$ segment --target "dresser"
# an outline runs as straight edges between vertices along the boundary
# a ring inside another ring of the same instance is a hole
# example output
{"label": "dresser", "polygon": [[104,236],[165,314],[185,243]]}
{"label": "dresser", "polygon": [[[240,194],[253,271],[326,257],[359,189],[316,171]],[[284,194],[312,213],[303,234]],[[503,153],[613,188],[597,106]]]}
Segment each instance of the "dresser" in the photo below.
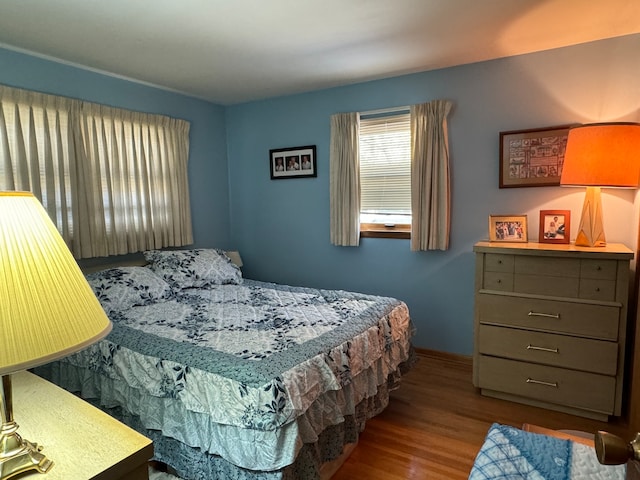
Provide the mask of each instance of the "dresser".
{"label": "dresser", "polygon": [[476,264],[473,382],[482,394],[606,421],[611,416],[621,416],[627,325],[627,307],[629,295],[629,265],[634,253],[622,244],[609,244],[605,247],[589,248],[565,244],[479,242],[474,245]]}

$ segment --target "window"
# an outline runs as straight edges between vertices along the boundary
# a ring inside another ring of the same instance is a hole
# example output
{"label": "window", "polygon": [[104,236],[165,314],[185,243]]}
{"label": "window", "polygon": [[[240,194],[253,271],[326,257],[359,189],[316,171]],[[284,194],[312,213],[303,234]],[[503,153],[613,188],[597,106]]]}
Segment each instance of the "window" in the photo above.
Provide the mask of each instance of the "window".
{"label": "window", "polygon": [[[356,112],[335,113],[331,117],[330,174],[330,237],[332,245],[345,246],[358,246],[361,236],[399,237],[411,239],[410,246],[412,251],[448,250],[450,231],[450,184],[447,116],[453,104],[447,100],[435,100],[428,103],[409,106],[409,132],[406,137],[410,152],[410,169],[411,224],[392,224],[387,227],[381,223],[361,223],[362,207],[362,192],[368,189],[367,183],[362,188],[360,144],[362,116]],[[390,153],[402,149],[384,148],[384,141],[373,149],[377,155],[384,152],[380,165],[386,165],[384,177],[392,183],[403,175],[393,175],[403,169],[392,163]],[[397,207],[403,203],[384,200],[372,207],[364,206],[382,219],[391,214],[406,215],[405,207]],[[383,133],[394,132],[390,120],[386,118]],[[382,117],[381,112],[369,112],[364,119]],[[397,135],[376,133],[373,138],[393,138]],[[397,191],[386,186],[383,190],[395,193],[388,198],[398,198]],[[403,109],[395,107],[395,113]],[[363,149],[367,151],[366,142]]]}
{"label": "window", "polygon": [[29,190],[40,200],[76,258],[123,254],[169,246],[181,246],[193,243],[188,190],[187,167],[190,124],[183,120],[109,107],[0,85],[0,190]]}
{"label": "window", "polygon": [[410,115],[408,111],[398,111],[383,115],[361,115],[359,136],[360,184],[360,226],[361,236],[368,237],[410,238],[411,224],[411,144]]}

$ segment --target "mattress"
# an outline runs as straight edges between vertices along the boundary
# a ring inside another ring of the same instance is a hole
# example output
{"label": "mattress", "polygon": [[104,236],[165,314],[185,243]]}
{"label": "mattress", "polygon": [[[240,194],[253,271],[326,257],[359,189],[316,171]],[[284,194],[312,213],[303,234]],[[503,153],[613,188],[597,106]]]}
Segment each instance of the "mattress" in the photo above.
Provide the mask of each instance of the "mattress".
{"label": "mattress", "polygon": [[[356,428],[363,429],[363,421],[385,409],[389,391],[397,386],[402,367],[410,364],[413,329],[406,304],[396,299],[351,292],[294,287],[244,279],[240,284],[179,289],[169,298],[152,299],[141,305],[119,307],[110,304],[108,313],[115,326],[107,338],[78,353],[40,369],[38,373],[126,419],[138,429],[155,436],[157,445],[165,438],[172,450],[189,449],[219,458],[241,469],[258,472],[278,472],[295,463],[304,446],[317,444],[328,430],[344,427],[345,420],[359,418]],[[197,478],[198,473],[186,471],[182,461],[184,478]]]}
{"label": "mattress", "polygon": [[497,424],[493,424],[488,432],[470,473],[469,480],[523,479],[534,480],[625,480],[626,470],[625,465],[605,466],[600,464],[592,447],[580,443],[536,433],[524,431],[513,427]]}

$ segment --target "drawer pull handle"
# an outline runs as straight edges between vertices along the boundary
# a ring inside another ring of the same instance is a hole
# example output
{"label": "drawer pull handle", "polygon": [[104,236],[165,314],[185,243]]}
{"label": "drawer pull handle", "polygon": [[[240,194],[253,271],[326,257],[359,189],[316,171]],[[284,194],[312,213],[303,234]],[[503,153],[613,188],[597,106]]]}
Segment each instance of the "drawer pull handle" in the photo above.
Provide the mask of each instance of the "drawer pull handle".
{"label": "drawer pull handle", "polygon": [[530,311],[528,314],[528,316],[536,316],[550,318],[560,319],[560,314],[551,314],[539,312]]}
{"label": "drawer pull handle", "polygon": [[559,353],[559,349],[557,348],[548,348],[536,346],[529,344],[526,348],[528,349],[526,350],[531,350],[542,351],[552,353]]}
{"label": "drawer pull handle", "polygon": [[557,388],[558,388],[558,383],[556,382],[548,382],[536,380],[531,378],[527,378],[526,383],[528,383],[546,386]]}

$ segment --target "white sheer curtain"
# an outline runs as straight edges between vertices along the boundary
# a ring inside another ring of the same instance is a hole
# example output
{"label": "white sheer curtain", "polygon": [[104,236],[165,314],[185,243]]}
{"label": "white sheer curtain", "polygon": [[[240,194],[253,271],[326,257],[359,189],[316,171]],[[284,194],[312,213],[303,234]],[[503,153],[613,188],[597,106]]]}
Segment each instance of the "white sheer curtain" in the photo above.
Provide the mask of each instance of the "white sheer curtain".
{"label": "white sheer curtain", "polygon": [[450,228],[450,180],[448,134],[447,118],[452,106],[451,102],[444,100],[436,100],[428,103],[411,106],[412,158],[411,188],[412,210],[411,251],[428,250],[447,250],[449,246]]}
{"label": "white sheer curtain", "polygon": [[31,190],[42,202],[76,257],[81,258],[121,254],[162,247],[187,245],[193,242],[187,176],[189,123],[182,120],[112,108],[71,99],[0,86],[0,190]]}
{"label": "white sheer curtain", "polygon": [[342,246],[358,246],[360,235],[360,182],[359,159],[359,116],[358,112],[333,114],[331,118],[330,175],[330,235],[332,244]]}
{"label": "white sheer curtain", "polygon": [[73,101],[67,98],[48,95],[4,86],[0,86],[0,190],[14,190],[31,191],[42,203],[65,240],[69,243],[73,233],[74,220],[73,216],[71,186],[75,179],[75,172],[71,161],[73,146],[69,122]]}
{"label": "white sheer curtain", "polygon": [[162,116],[127,111],[94,104],[82,103],[79,127],[83,149],[77,153],[83,160],[78,164],[80,197],[86,202],[88,210],[94,212],[82,233],[90,241],[82,242],[83,258],[125,253],[168,246],[185,245],[193,242],[192,234],[187,175],[188,141],[189,123]]}

